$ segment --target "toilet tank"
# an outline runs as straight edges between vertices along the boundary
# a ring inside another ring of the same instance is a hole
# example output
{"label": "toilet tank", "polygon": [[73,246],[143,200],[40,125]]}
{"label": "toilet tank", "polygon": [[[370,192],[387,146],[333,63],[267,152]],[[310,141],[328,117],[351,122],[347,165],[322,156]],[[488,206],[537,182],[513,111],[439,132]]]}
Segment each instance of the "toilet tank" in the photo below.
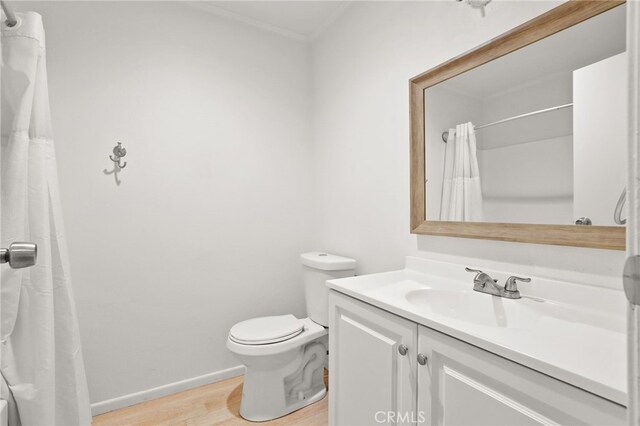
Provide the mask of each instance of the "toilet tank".
{"label": "toilet tank", "polygon": [[329,290],[325,283],[328,280],[353,276],[355,272],[356,260],[322,252],[311,252],[300,255],[303,266],[303,278],[305,289],[305,297],[308,317],[315,322],[325,327],[328,327],[328,294]]}

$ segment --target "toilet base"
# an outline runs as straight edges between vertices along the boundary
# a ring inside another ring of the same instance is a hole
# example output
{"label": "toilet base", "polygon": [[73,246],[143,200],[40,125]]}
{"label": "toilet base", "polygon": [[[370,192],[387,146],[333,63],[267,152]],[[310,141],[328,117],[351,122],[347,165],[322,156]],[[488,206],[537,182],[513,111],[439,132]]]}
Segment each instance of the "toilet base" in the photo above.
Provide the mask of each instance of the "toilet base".
{"label": "toilet base", "polygon": [[327,394],[326,388],[322,388],[317,392],[313,395],[303,400],[293,404],[287,406],[286,411],[276,417],[270,416],[256,416],[255,414],[251,414],[243,413],[242,407],[241,405],[240,412],[240,416],[246,420],[256,422],[261,422],[273,420],[282,417],[286,416],[292,413],[305,407],[315,403],[323,399]]}
{"label": "toilet base", "polygon": [[240,406],[240,415],[246,420],[260,422],[282,417],[322,399],[327,393],[323,370],[326,365],[328,340],[327,330],[308,318],[301,319],[304,324],[304,331],[293,338],[277,343],[258,345],[244,345],[227,338],[227,348],[246,366]]}

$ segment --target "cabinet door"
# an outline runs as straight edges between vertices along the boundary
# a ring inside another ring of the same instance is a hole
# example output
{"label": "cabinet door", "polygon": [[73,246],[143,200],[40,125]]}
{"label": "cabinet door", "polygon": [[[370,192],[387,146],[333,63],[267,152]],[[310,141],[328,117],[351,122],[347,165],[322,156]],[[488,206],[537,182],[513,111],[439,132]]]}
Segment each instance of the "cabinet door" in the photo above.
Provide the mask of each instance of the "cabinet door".
{"label": "cabinet door", "polygon": [[622,425],[626,423],[625,408],[602,398],[486,351],[425,327],[419,326],[419,352],[427,357],[426,365],[418,367],[418,412],[425,425],[485,425],[498,426],[555,424],[568,425]]}
{"label": "cabinet door", "polygon": [[[573,220],[585,216],[589,217],[594,225],[615,226],[612,212],[624,187],[627,183],[627,168],[618,166],[627,163],[628,106],[626,102],[619,101],[626,98],[629,90],[627,76],[628,61],[626,51],[579,69],[573,72],[573,209]],[[601,142],[607,140],[606,145]]]}
{"label": "cabinet door", "polygon": [[[417,380],[416,373],[417,325],[411,322],[372,306],[336,292],[332,291],[329,297],[329,425],[357,425],[390,424],[404,425],[415,424],[416,390]],[[399,350],[401,344],[407,347],[407,353],[403,356]]]}

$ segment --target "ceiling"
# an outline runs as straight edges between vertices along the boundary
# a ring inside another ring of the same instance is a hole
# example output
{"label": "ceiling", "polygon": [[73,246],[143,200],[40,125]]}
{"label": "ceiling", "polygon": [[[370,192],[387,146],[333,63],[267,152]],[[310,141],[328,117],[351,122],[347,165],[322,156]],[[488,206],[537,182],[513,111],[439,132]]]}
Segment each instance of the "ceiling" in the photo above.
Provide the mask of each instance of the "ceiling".
{"label": "ceiling", "polygon": [[208,12],[223,16],[272,32],[302,41],[312,41],[346,10],[350,2],[345,0],[335,1],[200,1],[190,2],[189,5]]}

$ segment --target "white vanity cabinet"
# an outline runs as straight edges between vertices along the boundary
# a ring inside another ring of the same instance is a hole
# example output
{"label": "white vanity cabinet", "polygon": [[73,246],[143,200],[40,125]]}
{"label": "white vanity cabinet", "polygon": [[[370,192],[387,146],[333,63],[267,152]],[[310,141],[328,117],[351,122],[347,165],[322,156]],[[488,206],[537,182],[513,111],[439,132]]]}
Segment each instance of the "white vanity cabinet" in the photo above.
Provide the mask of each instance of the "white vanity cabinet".
{"label": "white vanity cabinet", "polygon": [[418,412],[424,413],[424,425],[489,425],[493,426],[534,425],[626,425],[626,415],[624,407],[578,388],[426,327],[418,326],[418,353],[426,357],[426,365],[418,367]]}
{"label": "white vanity cabinet", "polygon": [[[626,408],[598,396],[454,338],[332,290],[329,297],[330,314],[330,361],[329,424],[347,426],[365,424],[483,425],[500,426],[553,424],[568,425],[626,425]],[[400,354],[401,345],[406,345],[406,355]]]}
{"label": "white vanity cabinet", "polygon": [[[417,364],[415,363],[417,343],[417,324],[389,313],[372,307],[349,297],[331,291],[329,299],[330,313],[329,346],[335,350],[330,350],[329,372],[330,400],[329,425],[371,425],[384,418],[386,423],[386,413],[405,412],[414,413],[416,408]],[[401,344],[408,349],[403,356],[399,350]],[[396,424],[415,424],[410,422]]]}

